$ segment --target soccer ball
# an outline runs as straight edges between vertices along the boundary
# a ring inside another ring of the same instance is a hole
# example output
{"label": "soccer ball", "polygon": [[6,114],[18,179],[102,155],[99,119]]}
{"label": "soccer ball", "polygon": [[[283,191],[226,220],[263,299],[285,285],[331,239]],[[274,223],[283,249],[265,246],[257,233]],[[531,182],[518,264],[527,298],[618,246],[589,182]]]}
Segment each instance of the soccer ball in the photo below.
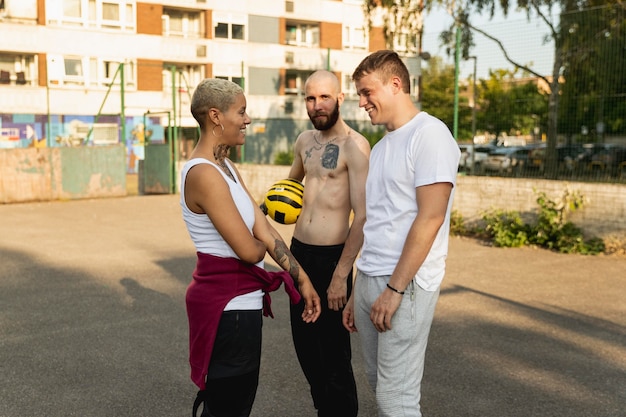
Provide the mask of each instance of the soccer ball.
{"label": "soccer ball", "polygon": [[287,179],[276,182],[267,192],[264,201],[261,207],[266,214],[275,221],[282,224],[292,224],[296,222],[301,212],[302,207],[304,187],[302,183],[294,179]]}

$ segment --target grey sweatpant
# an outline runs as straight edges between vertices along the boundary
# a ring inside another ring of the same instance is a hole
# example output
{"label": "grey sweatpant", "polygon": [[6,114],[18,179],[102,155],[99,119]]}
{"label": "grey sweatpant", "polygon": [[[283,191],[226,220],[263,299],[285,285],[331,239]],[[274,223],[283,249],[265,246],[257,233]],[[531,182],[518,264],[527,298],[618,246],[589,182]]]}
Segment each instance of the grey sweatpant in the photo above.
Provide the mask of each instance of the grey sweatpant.
{"label": "grey sweatpant", "polygon": [[391,322],[392,330],[380,333],[375,328],[370,319],[370,312],[372,304],[385,289],[390,276],[371,277],[358,270],[354,291],[355,301],[355,322],[361,341],[368,380],[376,395],[379,417],[421,417],[420,404],[420,390],[424,367],[425,353],[430,329],[439,293],[439,290],[432,292],[425,291],[412,282],[406,290],[402,301]]}

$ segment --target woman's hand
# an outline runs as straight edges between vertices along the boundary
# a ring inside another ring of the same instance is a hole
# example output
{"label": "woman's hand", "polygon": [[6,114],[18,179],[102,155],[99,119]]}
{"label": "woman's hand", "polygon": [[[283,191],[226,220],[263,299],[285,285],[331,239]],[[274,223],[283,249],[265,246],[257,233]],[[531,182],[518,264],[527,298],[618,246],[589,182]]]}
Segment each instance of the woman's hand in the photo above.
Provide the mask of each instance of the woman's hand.
{"label": "woman's hand", "polygon": [[302,314],[302,318],[304,322],[309,323],[315,322],[321,314],[321,305],[320,298],[309,279],[305,279],[302,277],[300,277],[301,282],[299,286],[299,290],[304,300],[305,304],[304,310]]}

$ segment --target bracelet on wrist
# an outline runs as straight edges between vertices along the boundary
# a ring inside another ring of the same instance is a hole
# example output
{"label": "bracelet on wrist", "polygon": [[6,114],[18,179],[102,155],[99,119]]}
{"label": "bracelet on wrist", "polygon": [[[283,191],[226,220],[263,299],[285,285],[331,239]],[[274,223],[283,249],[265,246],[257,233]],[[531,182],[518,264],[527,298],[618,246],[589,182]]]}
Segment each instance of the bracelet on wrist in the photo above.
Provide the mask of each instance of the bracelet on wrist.
{"label": "bracelet on wrist", "polygon": [[392,291],[401,295],[404,295],[405,293],[405,291],[400,291],[397,289],[393,287],[388,283],[386,285],[388,289],[390,289]]}

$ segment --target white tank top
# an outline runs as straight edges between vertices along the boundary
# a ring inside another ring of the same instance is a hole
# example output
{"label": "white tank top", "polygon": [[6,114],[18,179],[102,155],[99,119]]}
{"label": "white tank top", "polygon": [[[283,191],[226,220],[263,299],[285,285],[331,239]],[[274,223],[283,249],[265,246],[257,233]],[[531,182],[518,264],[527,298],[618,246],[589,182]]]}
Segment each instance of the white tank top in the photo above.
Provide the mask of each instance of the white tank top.
{"label": "white tank top", "polygon": [[[204,158],[195,158],[188,161],[184,166],[181,173],[180,200],[183,218],[192,241],[197,251],[221,257],[230,257],[239,259],[236,253],[218,232],[208,215],[193,213],[185,203],[185,187],[186,177],[190,169],[199,164],[208,164],[214,166],[222,175],[229,187],[231,195],[246,226],[251,233],[255,222],[255,208],[249,196],[241,184],[229,178],[218,165]],[[233,298],[228,304],[224,310],[261,309],[263,292],[259,290]],[[234,171],[230,165],[229,161],[225,161],[232,174],[236,178]],[[255,265],[264,268],[263,260]]]}

